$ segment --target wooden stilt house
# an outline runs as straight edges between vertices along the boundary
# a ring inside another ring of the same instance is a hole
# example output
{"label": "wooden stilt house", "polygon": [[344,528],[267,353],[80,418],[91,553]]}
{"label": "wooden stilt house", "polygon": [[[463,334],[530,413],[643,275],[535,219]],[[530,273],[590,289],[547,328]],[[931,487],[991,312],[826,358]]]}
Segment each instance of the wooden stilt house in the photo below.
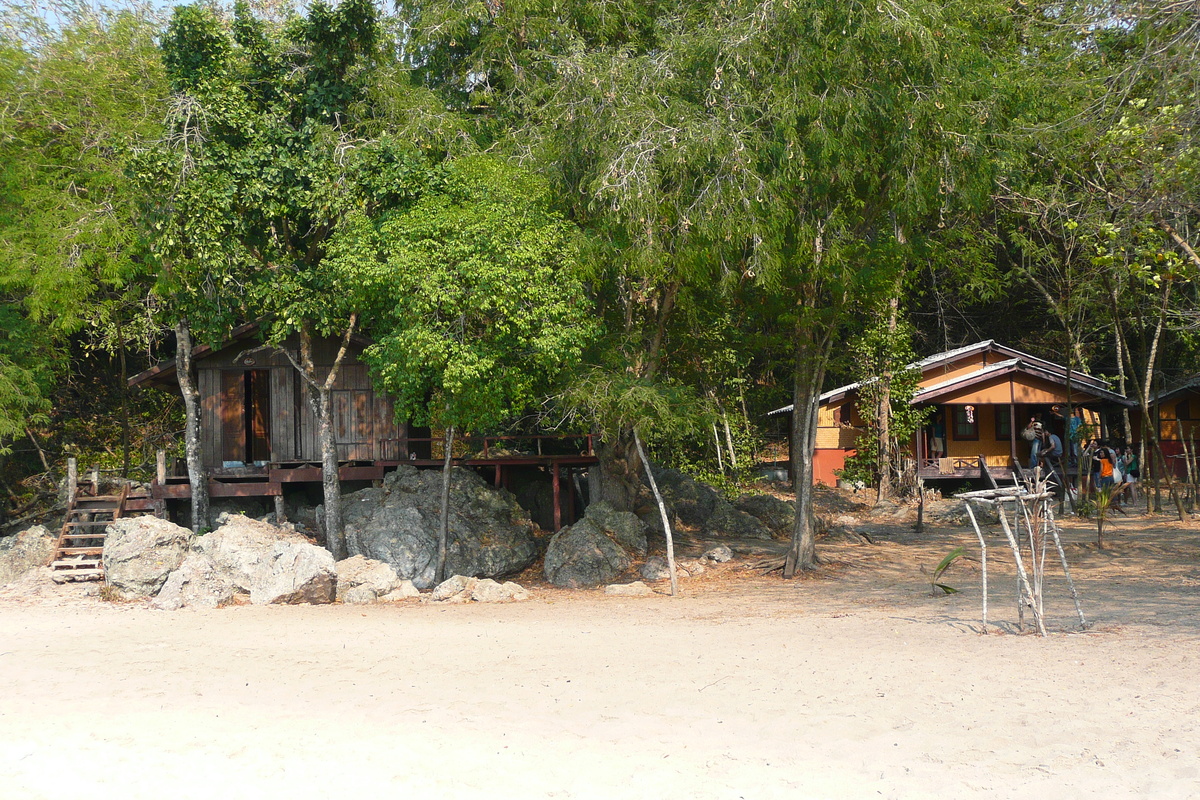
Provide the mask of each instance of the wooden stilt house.
{"label": "wooden stilt house", "polygon": [[[262,345],[258,325],[250,324],[234,329],[229,340],[218,347],[199,346],[192,351],[201,403],[202,460],[209,474],[211,497],[282,497],[284,485],[321,483],[321,451],[317,421],[310,399],[310,390],[284,352]],[[432,437],[429,429],[396,423],[392,399],[374,389],[361,355],[370,342],[364,337],[354,337],[332,390],[333,424],[338,452],[340,478],[344,481],[374,481],[401,463],[433,468],[442,466],[440,437]],[[514,470],[539,471],[552,486],[553,497],[552,523],[555,529],[575,519],[577,503],[571,488],[574,476],[596,462],[590,436],[462,437],[455,443],[455,464],[475,468],[498,486],[507,486]],[[168,360],[129,379],[130,385],[179,391],[175,360]],[[182,468],[176,468],[152,489],[158,499],[190,498],[190,488]],[[314,364],[326,375],[341,345],[340,339],[327,338],[314,341]],[[288,340],[282,346],[295,353],[299,342]]]}

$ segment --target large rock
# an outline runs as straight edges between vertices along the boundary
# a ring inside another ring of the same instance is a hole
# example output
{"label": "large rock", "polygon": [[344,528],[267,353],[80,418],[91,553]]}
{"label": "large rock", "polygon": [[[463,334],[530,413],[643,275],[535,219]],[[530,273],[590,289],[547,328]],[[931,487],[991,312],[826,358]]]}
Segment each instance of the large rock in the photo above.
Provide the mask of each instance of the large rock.
{"label": "large rock", "polygon": [[102,560],[106,584],[119,590],[128,597],[152,597],[158,593],[171,573],[179,568],[194,540],[193,532],[169,521],[151,516],[139,516],[118,519],[107,527]]}
{"label": "large rock", "polygon": [[[699,526],[705,523],[712,514],[720,497],[712,488],[679,471],[668,468],[655,468],[654,472],[657,485],[669,510],[684,524]],[[651,495],[650,505],[655,516],[659,513]]]}
{"label": "large rock", "polygon": [[768,540],[772,538],[772,533],[763,522],[747,513],[739,510],[722,498],[718,498],[713,512],[701,527],[702,532],[709,537],[733,539],[751,539]]}
{"label": "large rock", "polygon": [[331,603],[336,594],[337,572],[331,553],[292,531],[238,515],[232,515],[214,532],[195,538],[190,551],[177,570],[169,575],[153,605],[162,608],[177,608],[183,606],[215,607],[230,601],[238,595],[247,595],[253,604],[290,603]]}
{"label": "large rock", "polygon": [[400,587],[401,580],[391,565],[381,561],[369,559],[359,555],[336,563],[337,578],[336,599],[341,602],[360,603],[371,602],[390,593]]}
{"label": "large rock", "polygon": [[[382,487],[362,490],[344,497],[344,521],[349,553],[389,563],[402,579],[410,579],[420,589],[432,588],[435,576],[442,476],[439,471],[420,471],[409,465],[403,465],[385,477]],[[468,576],[498,578],[516,574],[533,563],[539,553],[532,521],[507,491],[494,489],[472,471],[455,468],[452,472],[446,572]]]}
{"label": "large rock", "polygon": [[214,608],[231,602],[240,590],[226,573],[221,572],[213,561],[204,553],[194,550],[187,554],[180,567],[171,573],[155,598],[150,602],[153,607],[164,610],[177,610],[183,607]]}
{"label": "large rock", "polygon": [[297,604],[301,603],[322,604],[333,602],[336,594],[337,572],[332,554],[327,550],[302,540],[287,540],[281,539],[273,545],[250,587],[250,599],[252,604]]}
{"label": "large rock", "polygon": [[17,580],[30,571],[47,565],[53,555],[57,536],[41,525],[37,525],[12,535],[0,539],[0,586]]}
{"label": "large rock", "polygon": [[[757,518],[736,508],[712,488],[679,471],[668,468],[655,468],[655,478],[673,524],[681,523],[699,528],[705,536],[741,539],[772,539],[772,531]],[[649,488],[643,488],[639,498],[641,520],[657,535],[662,533],[661,516]]]}
{"label": "large rock", "polygon": [[775,538],[785,540],[791,538],[795,517],[795,507],[793,501],[786,501],[772,495],[747,493],[740,496],[733,506],[738,510],[745,512],[761,521]]}
{"label": "large rock", "polygon": [[588,506],[583,519],[571,526],[562,529],[551,540],[545,556],[544,571],[546,579],[554,585],[569,588],[588,588],[608,584],[631,568],[635,559],[644,558],[647,546],[645,525],[634,514],[615,511],[607,502],[600,502]]}

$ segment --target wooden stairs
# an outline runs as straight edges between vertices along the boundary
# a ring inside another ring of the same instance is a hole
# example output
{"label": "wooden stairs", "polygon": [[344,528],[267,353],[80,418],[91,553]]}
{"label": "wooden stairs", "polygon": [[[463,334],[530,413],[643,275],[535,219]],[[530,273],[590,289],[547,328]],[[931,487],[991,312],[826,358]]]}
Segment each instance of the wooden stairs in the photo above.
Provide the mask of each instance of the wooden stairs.
{"label": "wooden stairs", "polygon": [[107,527],[114,521],[126,516],[154,513],[154,502],[146,493],[132,493],[127,483],[117,495],[99,495],[93,482],[90,493],[77,492],[69,504],[50,565],[56,582],[98,580],[103,577],[102,557]]}

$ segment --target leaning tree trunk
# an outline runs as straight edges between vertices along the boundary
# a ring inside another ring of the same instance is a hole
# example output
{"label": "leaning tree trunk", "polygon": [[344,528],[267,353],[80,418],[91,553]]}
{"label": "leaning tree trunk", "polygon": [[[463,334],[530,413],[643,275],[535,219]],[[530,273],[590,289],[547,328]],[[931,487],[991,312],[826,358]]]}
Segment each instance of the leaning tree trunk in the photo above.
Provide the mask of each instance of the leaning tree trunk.
{"label": "leaning tree trunk", "polygon": [[656,502],[664,528],[666,553],[671,585],[671,595],[675,596],[677,592],[677,582],[672,531],[665,503],[660,492],[635,427],[633,431],[634,443]]}
{"label": "leaning tree trunk", "polygon": [[199,532],[208,527],[209,506],[208,481],[201,454],[200,396],[193,376],[192,359],[193,344],[189,325],[186,320],[180,318],[175,327],[177,346],[176,371],[185,407],[185,450],[191,496],[191,507],[192,531]]}
{"label": "leaning tree trunk", "polygon": [[808,328],[797,331],[797,343],[791,436],[792,446],[792,460],[791,467],[796,503],[792,542],[784,563],[783,578],[792,578],[798,570],[814,569],[818,563],[815,547],[815,513],[813,505],[814,457],[816,442],[820,393],[832,339],[831,332]]}
{"label": "leaning tree trunk", "polygon": [[455,426],[449,424],[445,430],[444,441],[444,448],[438,546],[436,574],[436,582],[440,583],[447,579],[446,570],[448,543],[449,513],[451,480],[452,451],[455,435]]}

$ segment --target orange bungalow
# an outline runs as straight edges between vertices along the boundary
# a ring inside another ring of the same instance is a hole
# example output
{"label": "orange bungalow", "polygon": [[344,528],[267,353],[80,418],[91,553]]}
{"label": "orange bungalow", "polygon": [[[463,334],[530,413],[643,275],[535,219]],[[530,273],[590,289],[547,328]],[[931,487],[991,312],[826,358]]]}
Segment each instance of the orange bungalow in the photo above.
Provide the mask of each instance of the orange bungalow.
{"label": "orange bungalow", "polygon": [[[1066,443],[1067,424],[1063,414],[1069,406],[1075,416],[1107,437],[1109,413],[1131,404],[1100,379],[988,340],[934,355],[909,365],[922,373],[912,405],[935,408],[931,422],[915,435],[910,452],[917,461],[920,475],[927,480],[984,478],[982,460],[992,478],[1012,480],[1015,463],[1028,464],[1031,446],[1019,435],[1032,418],[1038,419]],[[821,394],[813,481],[832,486],[866,426],[857,408],[859,382]],[[769,415],[791,415],[792,405],[772,411]]]}

